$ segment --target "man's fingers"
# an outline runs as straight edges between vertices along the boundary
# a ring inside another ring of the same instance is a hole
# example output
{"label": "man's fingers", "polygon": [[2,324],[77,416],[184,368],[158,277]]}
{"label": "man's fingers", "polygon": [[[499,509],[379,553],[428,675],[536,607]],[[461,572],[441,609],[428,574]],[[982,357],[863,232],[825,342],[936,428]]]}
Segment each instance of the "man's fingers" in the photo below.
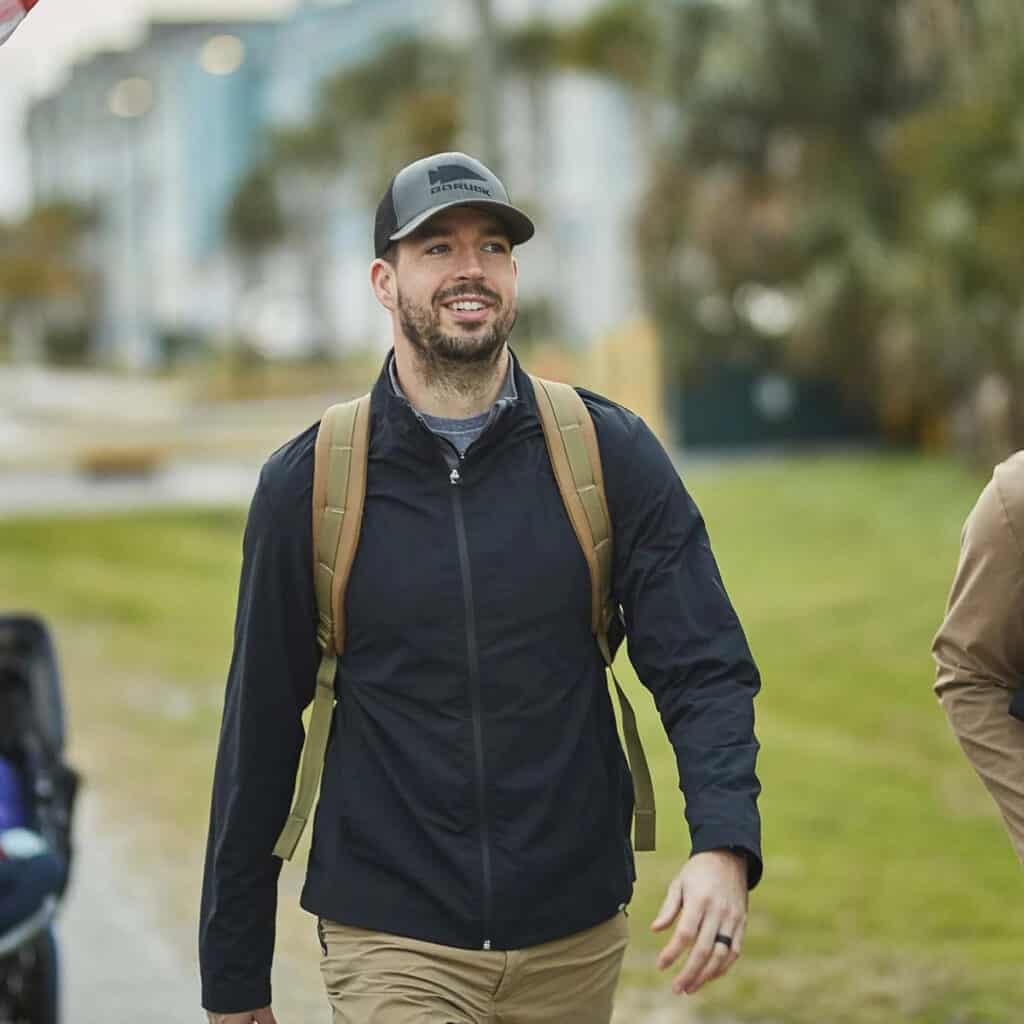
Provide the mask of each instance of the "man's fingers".
{"label": "man's fingers", "polygon": [[692,947],[683,969],[673,982],[673,991],[678,995],[684,991],[689,992],[694,982],[706,966],[714,951],[714,938],[721,920],[720,914],[706,913],[703,917],[698,935]]}
{"label": "man's fingers", "polygon": [[254,1012],[254,1021],[258,1024],[278,1024],[270,1006],[258,1010]]}
{"label": "man's fingers", "polygon": [[701,920],[704,915],[704,905],[693,901],[683,903],[682,911],[671,939],[660,953],[657,962],[658,970],[665,970],[674,963],[686,947],[692,945],[697,939],[700,930]]}
{"label": "man's fingers", "polygon": [[682,892],[678,880],[673,880],[668,887],[665,899],[657,915],[651,925],[652,931],[659,931],[669,926],[678,914],[682,901]]}
{"label": "man's fingers", "polygon": [[738,919],[734,930],[733,939],[729,960],[723,974],[729,970],[740,956],[742,952],[742,946],[746,923],[746,916],[744,915]]}
{"label": "man's fingers", "polygon": [[716,934],[732,937],[734,941],[732,945],[714,941],[712,955],[694,983],[687,988],[687,992],[692,994],[697,991],[705,984],[726,974],[738,957],[738,953],[736,949],[736,937],[741,936],[742,926],[742,920],[733,917],[725,919],[723,923],[719,925]]}
{"label": "man's fingers", "polygon": [[706,983],[718,977],[728,969],[731,954],[729,948],[723,944],[717,942],[713,944],[712,951],[703,968],[692,983],[687,986],[685,990],[688,994],[696,993]]}
{"label": "man's fingers", "polygon": [[733,938],[732,949],[732,953],[736,959],[741,955],[747,920],[745,915],[738,920]]}

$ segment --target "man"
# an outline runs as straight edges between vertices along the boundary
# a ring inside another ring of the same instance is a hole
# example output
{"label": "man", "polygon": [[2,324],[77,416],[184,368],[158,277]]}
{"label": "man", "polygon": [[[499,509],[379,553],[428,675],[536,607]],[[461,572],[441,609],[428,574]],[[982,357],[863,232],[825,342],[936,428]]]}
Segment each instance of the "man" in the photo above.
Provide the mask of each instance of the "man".
{"label": "man", "polygon": [[1024,862],[1024,619],[1024,452],[1019,452],[997,467],[965,524],[962,535],[960,560],[949,598],[946,617],[932,645],[937,668],[936,691],[963,750],[999,807],[1019,858]]}
{"label": "man", "polygon": [[[635,875],[628,831],[633,797],[591,624],[588,570],[551,470],[532,387],[506,344],[516,318],[518,265],[511,251],[535,230],[490,170],[465,154],[447,153],[419,160],[396,174],[377,210],[371,284],[392,322],[394,345],[372,393],[367,487],[360,540],[346,591],[346,645],[336,678],[337,701],[301,904],[317,917],[324,977],[336,1024],[478,1024],[607,1023],[627,937],[624,913]],[[694,851],[669,888],[654,929],[676,928],[658,960],[664,970],[691,949],[673,987],[691,993],[728,970],[741,952],[749,888],[761,875],[752,701],[760,680],[738,621],[724,590],[701,517],[662,448],[640,419],[599,395],[581,393],[596,426],[614,535],[614,593],[625,613],[632,662],[653,693],[678,759]],[[315,427],[275,452],[264,467],[248,518],[235,638],[215,780],[200,934],[204,1005],[218,1024],[273,1024],[269,981],[279,861],[270,853],[288,810],[302,738],[300,714],[312,698],[317,662],[310,520]]]}

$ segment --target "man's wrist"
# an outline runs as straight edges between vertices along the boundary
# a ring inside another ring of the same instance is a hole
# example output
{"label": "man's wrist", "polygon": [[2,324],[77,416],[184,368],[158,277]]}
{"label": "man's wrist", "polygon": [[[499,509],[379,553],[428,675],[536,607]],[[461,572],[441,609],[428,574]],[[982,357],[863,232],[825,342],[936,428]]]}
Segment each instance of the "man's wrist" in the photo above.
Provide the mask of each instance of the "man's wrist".
{"label": "man's wrist", "polygon": [[752,868],[753,861],[750,852],[745,848],[740,846],[730,845],[732,846],[716,847],[702,852],[726,854],[735,859],[738,864],[744,873],[745,879],[749,879]]}

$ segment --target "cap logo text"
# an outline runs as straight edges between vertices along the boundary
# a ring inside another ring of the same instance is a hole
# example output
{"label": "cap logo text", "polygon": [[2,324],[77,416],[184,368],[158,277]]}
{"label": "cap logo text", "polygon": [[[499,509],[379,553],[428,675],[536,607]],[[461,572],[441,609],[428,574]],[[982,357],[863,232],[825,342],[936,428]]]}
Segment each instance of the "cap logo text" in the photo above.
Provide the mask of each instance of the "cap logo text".
{"label": "cap logo text", "polygon": [[491,189],[481,186],[466,182],[453,183],[447,183],[433,186],[430,190],[430,194],[433,195],[441,192],[458,191],[465,191],[477,193],[490,197],[492,193]]}

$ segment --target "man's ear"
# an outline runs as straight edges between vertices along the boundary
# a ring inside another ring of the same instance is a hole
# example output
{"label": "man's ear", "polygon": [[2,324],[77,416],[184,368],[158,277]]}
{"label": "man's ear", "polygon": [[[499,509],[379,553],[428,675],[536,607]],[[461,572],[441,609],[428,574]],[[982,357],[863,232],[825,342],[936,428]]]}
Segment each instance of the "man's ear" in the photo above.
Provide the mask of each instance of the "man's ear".
{"label": "man's ear", "polygon": [[517,289],[518,283],[518,278],[519,266],[517,258],[513,255],[511,258],[511,262],[513,271],[513,281]]}
{"label": "man's ear", "polygon": [[371,285],[378,300],[385,309],[393,312],[397,307],[397,283],[395,269],[389,262],[378,257],[372,263],[370,269],[370,277]]}

